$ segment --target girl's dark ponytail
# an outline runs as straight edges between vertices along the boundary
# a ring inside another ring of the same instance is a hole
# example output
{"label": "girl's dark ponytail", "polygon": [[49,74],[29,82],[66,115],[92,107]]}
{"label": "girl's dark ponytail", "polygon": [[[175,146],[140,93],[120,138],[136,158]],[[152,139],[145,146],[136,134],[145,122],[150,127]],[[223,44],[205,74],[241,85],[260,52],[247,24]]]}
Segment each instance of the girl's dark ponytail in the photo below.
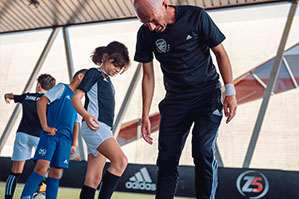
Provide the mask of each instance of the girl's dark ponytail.
{"label": "girl's dark ponytail", "polygon": [[101,65],[103,62],[103,58],[104,54],[107,54],[107,58],[106,56],[105,59],[112,60],[115,65],[120,67],[124,70],[122,71],[126,70],[130,63],[129,55],[127,47],[123,44],[119,42],[115,41],[113,41],[106,46],[102,46],[95,49],[91,56],[93,62],[97,65]]}
{"label": "girl's dark ponytail", "polygon": [[101,64],[103,60],[103,57],[104,53],[108,53],[107,50],[108,49],[104,46],[103,46],[96,48],[92,54],[91,57],[92,61],[97,65]]}

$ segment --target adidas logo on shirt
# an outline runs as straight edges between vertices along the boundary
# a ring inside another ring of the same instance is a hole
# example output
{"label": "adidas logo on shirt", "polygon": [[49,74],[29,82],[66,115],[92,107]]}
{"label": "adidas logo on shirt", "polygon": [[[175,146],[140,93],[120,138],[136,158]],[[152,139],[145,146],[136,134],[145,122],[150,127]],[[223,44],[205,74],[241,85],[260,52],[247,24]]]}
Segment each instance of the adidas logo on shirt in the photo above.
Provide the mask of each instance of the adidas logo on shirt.
{"label": "adidas logo on shirt", "polygon": [[68,164],[68,161],[66,160],[65,159],[64,164]]}
{"label": "adidas logo on shirt", "polygon": [[222,115],[217,108],[212,114],[214,115],[221,116],[222,116]]}
{"label": "adidas logo on shirt", "polygon": [[130,180],[125,183],[125,187],[128,189],[141,190],[155,191],[156,189],[156,184],[152,182],[151,178],[146,168],[147,167],[143,167],[130,178],[128,179]]}
{"label": "adidas logo on shirt", "polygon": [[192,36],[188,34],[188,37],[187,35],[186,40],[188,40],[192,39]]}

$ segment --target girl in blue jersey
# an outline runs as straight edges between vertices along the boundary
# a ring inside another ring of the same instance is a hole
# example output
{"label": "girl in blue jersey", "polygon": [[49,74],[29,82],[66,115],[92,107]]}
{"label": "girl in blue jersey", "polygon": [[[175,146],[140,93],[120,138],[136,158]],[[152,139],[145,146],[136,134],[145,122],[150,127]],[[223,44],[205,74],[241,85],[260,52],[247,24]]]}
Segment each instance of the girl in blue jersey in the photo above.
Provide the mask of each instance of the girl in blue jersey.
{"label": "girl in blue jersey", "polygon": [[[107,171],[103,177],[98,198],[101,199],[109,199],[118,184],[119,180],[127,165],[127,159],[116,140],[114,138],[111,130],[113,125],[115,101],[114,96],[114,88],[109,76],[113,76],[126,69],[130,63],[127,48],[122,44],[118,42],[112,42],[105,47],[100,47],[96,48],[92,56],[92,61],[100,67],[89,69],[74,95],[72,99],[72,104],[77,111],[83,118],[81,133],[88,147],[88,165],[84,183],[80,195],[80,199],[94,199],[96,189],[100,183],[102,176],[102,172],[107,159],[109,159],[111,163]],[[81,104],[81,100],[84,95],[85,97],[85,105]]]}
{"label": "girl in blue jersey", "polygon": [[[59,182],[63,168],[68,168],[71,151],[75,150],[78,133],[78,122],[77,113],[71,103],[71,99],[74,93],[84,76],[86,69],[82,69],[75,74],[70,84],[59,83],[45,94],[37,103],[37,110],[43,131],[41,135],[40,140],[34,158],[37,162],[33,172],[27,180],[21,196],[22,199],[31,199],[35,190],[46,174],[50,165],[47,181],[46,196],[47,199],[56,199],[57,197]],[[47,105],[49,104],[48,108],[46,111]]]}
{"label": "girl in blue jersey", "polygon": [[5,193],[5,199],[12,199],[15,191],[16,185],[24,169],[25,161],[31,159],[32,148],[36,149],[38,144],[42,128],[38,117],[37,112],[36,104],[39,99],[49,90],[56,84],[56,80],[51,75],[47,74],[43,74],[38,77],[38,81],[36,87],[36,93],[24,93],[21,95],[16,95],[12,93],[8,93],[4,95],[6,103],[9,103],[13,99],[15,103],[22,103],[22,112],[23,112],[21,121],[19,125],[14,143],[13,154],[11,158],[13,162],[11,172],[7,179]]}

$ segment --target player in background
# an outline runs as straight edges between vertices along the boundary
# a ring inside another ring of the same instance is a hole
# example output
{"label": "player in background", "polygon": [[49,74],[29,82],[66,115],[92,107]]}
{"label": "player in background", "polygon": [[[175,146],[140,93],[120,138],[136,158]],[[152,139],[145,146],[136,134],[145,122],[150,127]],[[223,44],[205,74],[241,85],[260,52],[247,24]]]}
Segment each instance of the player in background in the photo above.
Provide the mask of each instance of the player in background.
{"label": "player in background", "polygon": [[[75,151],[78,134],[78,126],[79,119],[76,120],[77,114],[71,103],[71,99],[74,93],[84,76],[86,69],[82,69],[75,74],[70,84],[59,83],[53,88],[37,102],[37,108],[38,114],[41,124],[43,130],[40,139],[34,158],[37,162],[33,172],[27,180],[21,196],[22,199],[31,199],[36,189],[46,174],[49,166],[50,168],[47,179],[46,198],[49,199],[57,199],[58,188],[63,168],[68,168],[71,150]],[[48,103],[48,111],[46,109]]]}
{"label": "player in background", "polygon": [[11,172],[7,179],[6,183],[5,194],[5,199],[12,199],[15,191],[16,185],[24,169],[25,161],[31,159],[32,148],[36,149],[38,144],[42,128],[38,117],[36,104],[39,99],[49,90],[56,84],[55,78],[48,74],[42,74],[37,78],[36,92],[34,93],[27,92],[20,95],[16,95],[12,93],[8,93],[4,95],[6,103],[10,103],[10,100],[14,100],[15,103],[22,103],[22,118],[18,128],[14,143],[13,153],[11,159],[13,163],[12,165]]}

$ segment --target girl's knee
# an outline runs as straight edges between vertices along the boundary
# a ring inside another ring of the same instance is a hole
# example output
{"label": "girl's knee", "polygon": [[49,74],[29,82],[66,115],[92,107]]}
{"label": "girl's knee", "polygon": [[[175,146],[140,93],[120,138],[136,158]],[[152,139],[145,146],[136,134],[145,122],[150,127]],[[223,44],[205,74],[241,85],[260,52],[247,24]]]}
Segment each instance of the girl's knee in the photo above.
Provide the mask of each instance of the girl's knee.
{"label": "girl's knee", "polygon": [[116,160],[114,164],[116,168],[116,169],[120,171],[124,171],[126,169],[128,162],[128,160],[126,156],[124,155],[122,156]]}
{"label": "girl's knee", "polygon": [[128,162],[128,158],[124,155],[122,159],[122,164],[125,170],[126,166],[127,168]]}

